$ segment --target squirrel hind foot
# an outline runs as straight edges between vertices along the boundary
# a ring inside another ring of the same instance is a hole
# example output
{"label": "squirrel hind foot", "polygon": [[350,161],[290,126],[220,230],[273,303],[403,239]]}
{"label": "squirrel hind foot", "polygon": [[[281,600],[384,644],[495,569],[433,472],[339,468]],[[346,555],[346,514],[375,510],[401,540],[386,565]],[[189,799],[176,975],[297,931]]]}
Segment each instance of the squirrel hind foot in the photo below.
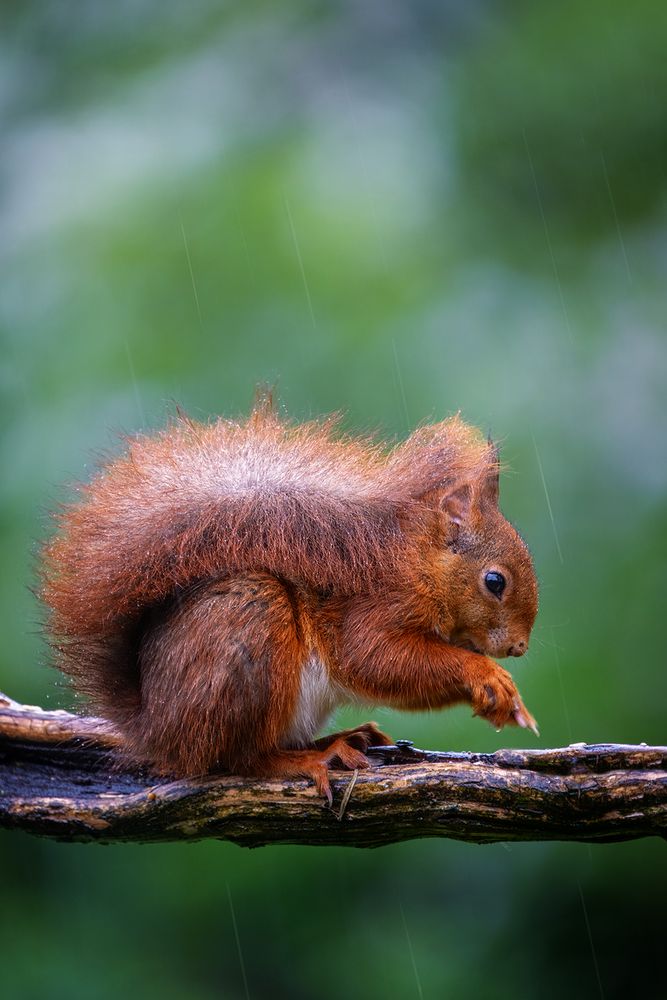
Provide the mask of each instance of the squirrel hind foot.
{"label": "squirrel hind foot", "polygon": [[390,745],[392,741],[371,722],[354,730],[348,730],[325,738],[313,744],[313,748],[278,751],[272,754],[261,766],[257,773],[264,777],[284,778],[303,777],[313,780],[320,795],[332,806],[333,798],[329,778],[329,768],[346,770],[367,769],[372,765],[363,751],[373,745]]}
{"label": "squirrel hind foot", "polygon": [[313,747],[322,750],[327,750],[337,739],[344,739],[351,746],[364,752],[370,747],[389,746],[394,744],[392,737],[380,730],[376,723],[372,721],[354,728],[331,734],[314,741]]}

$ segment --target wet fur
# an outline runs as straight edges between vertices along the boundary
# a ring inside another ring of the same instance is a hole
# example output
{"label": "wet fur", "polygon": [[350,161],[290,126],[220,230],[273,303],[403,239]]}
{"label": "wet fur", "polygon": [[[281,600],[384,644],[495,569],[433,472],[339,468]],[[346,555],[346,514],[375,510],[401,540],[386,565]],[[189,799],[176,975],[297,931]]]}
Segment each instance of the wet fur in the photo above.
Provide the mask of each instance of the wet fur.
{"label": "wet fur", "polygon": [[438,707],[477,696],[493,661],[445,642],[460,618],[456,606],[464,599],[478,605],[462,570],[485,525],[493,524],[493,547],[519,566],[535,594],[533,604],[518,615],[528,633],[537,607],[533,573],[522,542],[489,498],[498,472],[496,451],[458,417],[421,429],[393,449],[341,434],[335,419],[292,426],[261,404],[245,422],[219,420],[203,425],[181,417],[158,435],[129,438],[124,454],[108,463],[57,516],[57,532],[44,551],[41,595],[49,610],[49,627],[58,664],[97,711],[123,730],[129,755],[165,772],[199,774],[222,768],[248,774],[311,774],[327,794],[326,768],[332,760],[351,766],[368,743],[388,741],[377,730],[331,740],[329,750],[312,743],[319,726],[336,705],[357,698],[407,708]]}

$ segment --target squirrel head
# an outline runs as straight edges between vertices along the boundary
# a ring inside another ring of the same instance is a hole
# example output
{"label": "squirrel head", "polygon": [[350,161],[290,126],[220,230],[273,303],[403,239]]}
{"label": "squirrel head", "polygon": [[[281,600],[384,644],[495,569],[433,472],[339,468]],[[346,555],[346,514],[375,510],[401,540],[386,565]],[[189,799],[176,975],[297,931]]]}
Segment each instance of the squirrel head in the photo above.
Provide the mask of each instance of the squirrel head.
{"label": "squirrel head", "polygon": [[499,511],[499,462],[496,447],[490,444],[487,459],[476,473],[463,484],[441,492],[436,500],[444,518],[445,538],[444,560],[441,564],[445,579],[447,631],[449,641],[454,645],[498,658],[524,655],[538,608],[538,589],[530,552],[520,535]]}

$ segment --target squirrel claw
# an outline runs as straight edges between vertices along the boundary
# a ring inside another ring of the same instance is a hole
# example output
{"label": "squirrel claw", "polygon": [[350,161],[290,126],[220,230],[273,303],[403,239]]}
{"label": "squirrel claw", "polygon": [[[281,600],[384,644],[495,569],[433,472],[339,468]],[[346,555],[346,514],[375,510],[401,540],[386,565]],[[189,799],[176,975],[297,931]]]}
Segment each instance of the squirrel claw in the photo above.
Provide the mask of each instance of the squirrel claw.
{"label": "squirrel claw", "polygon": [[538,737],[540,735],[536,720],[531,716],[521,707],[516,707],[513,713],[513,717],[519,727],[529,729]]}
{"label": "squirrel claw", "polygon": [[323,767],[320,771],[319,767],[317,771],[313,776],[315,779],[316,788],[319,795],[327,800],[329,808],[331,808],[333,804],[333,796],[329,781],[328,774],[326,767]]}

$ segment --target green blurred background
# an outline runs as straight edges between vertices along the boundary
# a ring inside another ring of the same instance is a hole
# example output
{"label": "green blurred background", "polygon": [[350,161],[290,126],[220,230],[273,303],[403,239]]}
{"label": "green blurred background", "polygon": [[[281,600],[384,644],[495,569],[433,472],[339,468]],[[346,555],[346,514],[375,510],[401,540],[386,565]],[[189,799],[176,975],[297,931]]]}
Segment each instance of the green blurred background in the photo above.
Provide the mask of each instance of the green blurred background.
{"label": "green blurred background", "polygon": [[[72,2],[3,3],[0,37],[0,302],[2,439],[0,688],[19,700],[55,707],[72,703],[38,636],[39,609],[30,593],[36,549],[63,483],[91,473],[95,452],[115,446],[118,432],[160,426],[177,402],[196,417],[246,413],[256,382],[276,381],[287,410],[297,418],[342,409],[347,427],[397,436],[458,409],[504,442],[503,504],[533,548],[541,585],[541,610],[528,657],[511,664],[525,700],[540,722],[542,747],[580,741],[665,742],[664,582],[666,526],[667,7],[659,0],[574,2],[258,3],[158,0]],[[414,842],[372,852],[284,847],[247,852],[228,844],[102,847],[58,844],[5,832],[0,838],[0,944],[3,996],[10,998],[258,998],[419,997],[524,998],[664,996],[665,854],[657,840],[610,846],[547,844],[475,846],[444,841]],[[522,731],[494,731],[462,708],[438,715],[375,714],[384,729],[428,747],[485,750],[533,743]]]}

